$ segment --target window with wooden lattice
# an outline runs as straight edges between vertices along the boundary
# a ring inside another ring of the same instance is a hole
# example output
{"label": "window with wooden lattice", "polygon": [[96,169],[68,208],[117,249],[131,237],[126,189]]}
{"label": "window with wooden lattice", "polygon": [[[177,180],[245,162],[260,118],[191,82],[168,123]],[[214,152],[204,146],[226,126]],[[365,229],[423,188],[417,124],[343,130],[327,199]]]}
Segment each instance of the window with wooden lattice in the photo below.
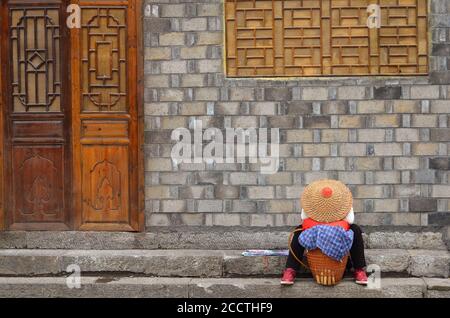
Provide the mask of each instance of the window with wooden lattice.
{"label": "window with wooden lattice", "polygon": [[[229,77],[323,76],[402,75],[426,75],[428,71],[428,36],[427,15],[428,11],[427,0],[238,0],[225,0],[226,52],[226,72]],[[367,21],[370,14],[367,10],[370,4],[378,5],[380,10],[380,28],[368,28]]]}

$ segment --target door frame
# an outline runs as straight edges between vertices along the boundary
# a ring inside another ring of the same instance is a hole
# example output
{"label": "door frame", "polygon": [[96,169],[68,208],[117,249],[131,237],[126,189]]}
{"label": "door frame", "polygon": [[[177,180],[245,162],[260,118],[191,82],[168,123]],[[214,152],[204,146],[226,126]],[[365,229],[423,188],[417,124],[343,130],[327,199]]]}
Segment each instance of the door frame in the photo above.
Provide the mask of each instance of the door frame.
{"label": "door frame", "polygon": [[[144,87],[144,61],[143,28],[143,10],[144,0],[128,0],[129,11],[128,16],[134,18],[134,36],[128,37],[129,45],[129,55],[133,54],[135,57],[129,67],[135,75],[130,78],[136,90],[133,98],[136,105],[134,111],[135,131],[130,137],[134,146],[130,148],[130,156],[136,159],[136,166],[130,168],[130,187],[135,191],[130,191],[129,205],[130,209],[130,228],[124,228],[109,226],[94,229],[98,231],[117,231],[142,232],[145,228],[145,191],[144,180],[145,176],[144,153],[144,103],[143,99]],[[8,19],[5,19],[6,3],[2,1],[0,8],[1,12],[0,35],[0,164],[0,230],[6,230],[13,231],[18,229],[10,229],[7,220],[9,213],[7,213],[4,200],[6,193],[5,175],[6,171],[5,152],[7,146],[5,136],[6,120],[3,107],[8,107],[8,86],[5,79],[8,62],[8,53],[6,44],[9,32]],[[79,120],[80,114],[76,115],[76,110],[73,104],[79,94],[72,94],[74,87],[80,86],[80,72],[73,72],[75,46],[79,46],[79,30],[73,29],[67,32],[70,40],[70,52],[66,55],[71,57],[68,84],[68,97],[72,110],[70,119],[72,136],[68,139],[69,149],[73,163],[78,162],[80,158],[79,149],[75,148],[74,140],[80,135],[80,124]],[[60,230],[91,231],[90,227],[82,227],[78,216],[82,214],[79,200],[80,196],[80,185],[73,182],[69,190],[73,192],[69,204],[69,228]],[[72,0],[62,1],[68,4],[78,4],[89,1]],[[120,1],[103,1],[98,5],[120,4]],[[74,170],[77,165],[73,164],[71,171],[71,179],[75,181]]]}

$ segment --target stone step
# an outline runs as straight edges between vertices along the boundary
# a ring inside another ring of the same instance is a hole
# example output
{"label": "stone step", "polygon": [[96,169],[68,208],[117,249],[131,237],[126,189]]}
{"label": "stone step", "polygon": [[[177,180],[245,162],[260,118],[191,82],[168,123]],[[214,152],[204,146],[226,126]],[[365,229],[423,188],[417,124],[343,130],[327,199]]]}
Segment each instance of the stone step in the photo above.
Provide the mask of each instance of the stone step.
{"label": "stone step", "polygon": [[66,297],[91,298],[125,297],[130,298],[164,298],[168,297],[181,298],[307,298],[315,297],[326,298],[392,298],[396,297],[409,298],[421,298],[450,297],[450,284],[448,279],[396,278],[381,278],[381,289],[371,289],[357,285],[347,278],[337,285],[332,287],[326,287],[318,285],[311,279],[298,279],[294,286],[286,287],[280,286],[278,279],[256,278],[162,278],[101,276],[103,277],[81,277],[81,288],[68,288],[66,277],[7,277],[0,278],[0,297],[5,298],[22,297],[43,297],[62,298]]}
{"label": "stone step", "polygon": [[[291,229],[279,229],[271,228],[267,230],[242,228],[231,229],[216,227],[212,229],[198,229],[173,227],[168,229],[164,228],[149,229],[147,233],[95,232],[0,232],[0,249],[65,249],[88,250],[151,249],[198,249],[202,250],[215,249],[228,250],[251,249],[271,249],[286,248]],[[371,231],[363,234],[366,248],[381,249],[410,249],[447,250],[442,233],[438,231],[422,231],[418,232],[404,231]]]}
{"label": "stone step", "polygon": [[[0,250],[0,276],[10,276],[63,275],[69,265],[74,264],[80,266],[82,272],[91,274],[114,273],[119,273],[148,276],[169,277],[264,277],[279,276],[284,267],[286,257],[273,256],[267,257],[246,257],[241,255],[242,250],[26,250],[9,250]],[[382,272],[390,276],[397,275],[421,277],[449,277],[450,254],[446,250],[414,250],[392,249],[367,249],[366,254],[368,264],[376,264],[380,266]]]}

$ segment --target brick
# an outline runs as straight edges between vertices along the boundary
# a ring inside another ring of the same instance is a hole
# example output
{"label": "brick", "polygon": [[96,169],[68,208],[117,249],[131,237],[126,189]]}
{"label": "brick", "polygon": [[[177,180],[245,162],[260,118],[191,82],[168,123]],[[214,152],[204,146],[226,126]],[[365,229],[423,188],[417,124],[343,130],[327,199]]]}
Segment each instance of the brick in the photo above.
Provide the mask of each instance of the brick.
{"label": "brick", "polygon": [[172,116],[168,117],[163,117],[161,120],[161,125],[160,129],[171,129],[184,128],[188,128],[188,118],[183,116]]}
{"label": "brick", "polygon": [[378,128],[382,128],[399,127],[401,123],[401,118],[399,115],[393,114],[395,115],[375,115],[373,118],[373,123],[374,127]]}
{"label": "brick", "polygon": [[198,36],[197,43],[199,45],[221,45],[222,43],[223,37],[222,32],[213,32],[207,31],[209,32],[197,32],[197,38]]}
{"label": "brick", "polygon": [[174,60],[172,61],[165,61],[161,62],[161,72],[164,74],[169,74],[167,73],[174,74],[187,73],[187,66],[185,61],[178,61]]}
{"label": "brick", "polygon": [[273,128],[285,128],[290,129],[298,127],[298,125],[297,121],[295,117],[283,116],[276,116],[272,117],[268,117],[268,127]]}
{"label": "brick", "polygon": [[238,172],[234,173],[230,173],[229,180],[230,184],[233,185],[256,185],[257,183],[257,175],[256,173],[248,172]]}
{"label": "brick", "polygon": [[202,102],[185,102],[180,104],[179,109],[179,114],[185,116],[203,115],[206,114],[206,103]]}
{"label": "brick", "polygon": [[299,143],[312,142],[313,140],[313,134],[312,130],[298,129],[296,130],[290,130],[286,131],[286,142],[289,143]]}
{"label": "brick", "polygon": [[255,94],[254,89],[250,88],[243,88],[237,87],[235,88],[230,88],[229,91],[230,100],[233,101],[253,101],[255,98]]}
{"label": "brick", "polygon": [[292,213],[294,210],[294,201],[290,200],[272,200],[264,202],[264,212],[267,213]]}
{"label": "brick", "polygon": [[398,212],[399,210],[400,204],[398,199],[378,199],[374,200],[374,207],[373,212]]}
{"label": "brick", "polygon": [[258,211],[257,207],[257,203],[256,201],[238,200],[233,200],[232,202],[231,211],[229,212],[238,212],[253,213],[257,213]]}
{"label": "brick", "polygon": [[277,111],[277,104],[273,102],[258,102],[250,105],[250,114],[253,115],[268,115],[268,116],[272,115],[276,115]]}
{"label": "brick", "polygon": [[398,100],[393,102],[393,109],[394,113],[419,113],[420,111],[420,106],[419,102],[415,101],[407,100]]}
{"label": "brick", "polygon": [[427,156],[438,155],[439,153],[439,144],[435,143],[413,143],[412,146],[412,153],[413,155],[422,156]]}
{"label": "brick", "polygon": [[376,144],[374,145],[375,155],[380,156],[401,156],[403,151],[402,146],[401,144],[395,143],[391,143],[387,144]]}
{"label": "brick", "polygon": [[160,206],[160,212],[169,213],[181,213],[186,212],[187,208],[185,200],[162,200]]}
{"label": "brick", "polygon": [[172,165],[172,161],[171,159],[159,158],[146,158],[145,172],[146,171],[172,171],[173,169]]}
{"label": "brick", "polygon": [[184,91],[180,89],[164,89],[160,91],[160,101],[165,102],[174,102],[178,101],[180,102],[184,100]]}
{"label": "brick", "polygon": [[310,171],[312,167],[311,163],[311,159],[301,158],[287,158],[286,161],[286,170],[289,171]]}
{"label": "brick", "polygon": [[236,199],[240,197],[240,191],[239,187],[234,186],[218,185],[215,188],[215,195],[214,197],[218,199]]}
{"label": "brick", "polygon": [[401,142],[409,142],[418,141],[420,140],[419,131],[418,129],[399,128],[401,129],[395,129],[395,140]]}
{"label": "brick", "polygon": [[198,5],[197,6],[197,16],[204,17],[202,16],[216,17],[220,15],[222,10],[221,9],[221,5],[219,4],[200,4]]}
{"label": "brick", "polygon": [[251,217],[250,221],[250,225],[256,227],[261,227],[274,226],[274,219],[272,215],[268,214],[252,214]]}
{"label": "brick", "polygon": [[382,185],[358,185],[354,188],[356,189],[354,195],[355,198],[383,198],[385,197],[383,187]]}
{"label": "brick", "polygon": [[209,185],[196,185],[194,186],[188,186],[180,187],[179,190],[179,197],[182,199],[208,199],[213,198],[214,191],[214,187]]}
{"label": "brick", "polygon": [[419,169],[420,165],[420,163],[419,158],[415,157],[395,157],[394,160],[394,169],[397,170],[415,170]]}
{"label": "brick", "polygon": [[289,185],[293,183],[293,177],[292,173],[286,172],[277,172],[279,173],[264,176],[264,183],[268,185]]}
{"label": "brick", "polygon": [[359,100],[364,99],[366,95],[365,88],[366,87],[358,86],[341,86],[343,87],[338,87],[338,91],[337,93],[338,99],[345,100]]}
{"label": "brick", "polygon": [[402,95],[402,88],[400,87],[375,87],[374,90],[374,99],[391,100],[400,99]]}
{"label": "brick", "polygon": [[184,213],[180,215],[179,225],[190,226],[203,226],[204,224],[204,218],[203,214],[197,213],[187,213],[189,214]]}
{"label": "brick", "polygon": [[438,118],[437,115],[420,115],[414,114],[412,115],[411,126],[414,127],[436,127],[438,122]]}
{"label": "brick", "polygon": [[383,101],[379,101],[373,100],[371,101],[362,101],[358,102],[357,107],[357,113],[362,114],[369,114],[384,113],[386,112],[385,107],[385,102]]}
{"label": "brick", "polygon": [[339,128],[361,128],[365,127],[365,117],[363,116],[351,115],[347,115],[345,116],[339,116],[338,122]]}
{"label": "brick", "polygon": [[321,131],[321,142],[347,142],[348,140],[348,130],[342,129],[325,129]]}
{"label": "brick", "polygon": [[431,141],[440,142],[449,142],[450,140],[450,128],[436,128],[430,130],[430,137]]}
{"label": "brick", "polygon": [[324,87],[304,87],[302,92],[302,96],[303,100],[309,100],[313,101],[324,100],[328,100],[328,88]]}
{"label": "brick", "polygon": [[194,93],[195,99],[195,100],[200,101],[214,101],[218,100],[219,96],[219,90],[216,88],[206,87],[204,88],[196,88]]}
{"label": "brick", "polygon": [[171,131],[146,131],[145,134],[145,144],[156,144],[167,143],[172,140],[171,139]]}
{"label": "brick", "polygon": [[349,110],[349,107],[348,102],[344,101],[328,101],[322,103],[321,108],[322,114],[348,114]]}
{"label": "brick", "polygon": [[197,203],[197,212],[202,213],[212,213],[223,212],[223,201],[221,200],[198,200]]}
{"label": "brick", "polygon": [[201,171],[203,172],[197,172],[195,176],[196,176],[196,184],[201,185],[205,185],[210,184],[215,185],[224,183],[223,182],[223,173],[221,172]]}
{"label": "brick", "polygon": [[147,218],[146,223],[147,226],[170,226],[171,224],[170,220],[168,215],[151,213],[149,217]]}
{"label": "brick", "polygon": [[209,224],[208,222],[207,225],[214,226],[237,226],[241,225],[241,223],[240,216],[236,214],[225,214],[219,213],[221,214],[214,214],[211,216],[211,220]]}
{"label": "brick", "polygon": [[217,102],[219,103],[215,103],[214,112],[214,114],[219,115],[238,115],[240,112],[240,103],[238,102]]}
{"label": "brick", "polygon": [[268,186],[248,186],[247,188],[246,186],[247,197],[250,199],[273,199],[275,194],[274,187]]}
{"label": "brick", "polygon": [[338,180],[339,180],[344,183],[349,185],[364,184],[364,173],[362,172],[347,171],[343,172],[339,172],[338,175]]}
{"label": "brick", "polygon": [[450,113],[450,100],[437,100],[431,102],[431,113],[441,113],[446,114]]}
{"label": "brick", "polygon": [[169,87],[170,85],[169,76],[167,75],[153,75],[149,76],[146,76],[145,79],[145,87],[154,88],[162,88]]}
{"label": "brick", "polygon": [[325,158],[324,161],[324,170],[345,170],[345,158]]}
{"label": "brick", "polygon": [[358,142],[384,142],[386,138],[386,136],[385,138],[386,133],[384,129],[359,129],[357,132],[358,138]]}
{"label": "brick", "polygon": [[414,99],[418,99],[422,100],[427,99],[439,99],[439,96],[440,92],[439,86],[435,85],[434,86],[430,85],[421,85],[419,86],[415,86],[411,87],[411,98]]}
{"label": "brick", "polygon": [[206,46],[197,46],[193,47],[182,47],[180,51],[180,57],[183,59],[202,59],[206,58],[206,54],[207,48]]}
{"label": "brick", "polygon": [[330,128],[331,126],[331,117],[329,116],[308,116],[303,118],[303,127],[308,129],[309,128]]}
{"label": "brick", "polygon": [[381,158],[371,157],[359,157],[361,158],[356,158],[354,164],[356,170],[378,170],[382,169],[382,160]]}
{"label": "brick", "polygon": [[242,128],[246,129],[247,128],[255,128],[259,127],[258,117],[254,116],[233,116],[232,119],[232,127],[237,128]]}
{"label": "brick", "polygon": [[329,145],[325,144],[305,144],[301,147],[303,147],[303,156],[308,157],[325,157],[330,155],[330,149]]}
{"label": "brick", "polygon": [[436,181],[436,171],[430,170],[421,170],[417,171],[413,171],[412,174],[412,182],[416,184],[426,184],[435,183]]}
{"label": "brick", "polygon": [[355,143],[346,143],[339,145],[339,152],[340,156],[348,157],[365,156],[366,154],[366,146],[365,144]]}
{"label": "brick", "polygon": [[272,88],[266,88],[264,92],[265,94],[265,100],[272,101],[286,101],[291,100],[292,97],[291,92],[289,88],[281,87],[276,87]]}
{"label": "brick", "polygon": [[175,199],[176,197],[176,192],[172,190],[170,186],[153,186],[149,187],[145,187],[145,198],[148,199]]}
{"label": "brick", "polygon": [[450,170],[450,158],[448,157],[439,157],[437,158],[430,158],[429,161],[429,167],[430,169],[441,170]]}
{"label": "brick", "polygon": [[183,185],[187,184],[190,173],[186,172],[163,172],[159,173],[159,183],[162,185]]}
{"label": "brick", "polygon": [[143,22],[144,30],[144,34],[151,33],[155,34],[156,33],[161,33],[170,32],[171,30],[171,24],[169,19],[154,18],[150,18],[148,19],[144,19]]}
{"label": "brick", "polygon": [[305,115],[312,114],[313,112],[313,108],[312,103],[308,102],[295,101],[293,102],[289,102],[288,105],[288,114],[291,115]]}
{"label": "brick", "polygon": [[183,4],[165,4],[161,6],[161,17],[173,18],[174,17],[184,17],[185,13],[185,5]]}
{"label": "brick", "polygon": [[201,74],[183,74],[181,77],[181,87],[203,87],[205,83],[205,76]]}
{"label": "brick", "polygon": [[181,22],[181,29],[184,31],[206,31],[207,29],[207,19],[205,18],[192,18],[190,19],[182,19]]}
{"label": "brick", "polygon": [[432,197],[445,198],[450,198],[450,185],[433,185],[432,188]]}
{"label": "brick", "polygon": [[378,171],[374,172],[374,179],[376,184],[396,184],[400,183],[400,172],[398,171]]}
{"label": "brick", "polygon": [[148,60],[170,60],[171,58],[171,48],[167,47],[159,47],[155,48],[145,48],[145,59]]}
{"label": "brick", "polygon": [[146,103],[144,106],[145,115],[148,116],[162,116],[169,115],[170,111],[170,107],[168,103]]}
{"label": "brick", "polygon": [[172,32],[168,33],[160,34],[159,39],[159,45],[162,46],[181,46],[185,44],[185,36],[183,32]]}
{"label": "brick", "polygon": [[222,60],[218,59],[205,59],[207,60],[202,60],[198,61],[198,68],[200,73],[217,73],[222,72],[223,64]]}
{"label": "brick", "polygon": [[395,185],[394,188],[394,197],[405,198],[413,197],[415,196],[419,196],[420,194],[420,186],[418,185]]}
{"label": "brick", "polygon": [[437,210],[437,201],[438,200],[424,197],[417,197],[415,198],[410,198],[409,201],[409,210],[412,212],[432,212]]}

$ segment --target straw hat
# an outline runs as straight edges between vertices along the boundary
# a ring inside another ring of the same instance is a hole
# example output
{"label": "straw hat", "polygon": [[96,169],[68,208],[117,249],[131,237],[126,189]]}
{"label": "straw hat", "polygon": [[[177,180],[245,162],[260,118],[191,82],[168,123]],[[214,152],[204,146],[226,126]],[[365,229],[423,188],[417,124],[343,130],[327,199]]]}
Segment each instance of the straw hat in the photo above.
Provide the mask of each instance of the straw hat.
{"label": "straw hat", "polygon": [[326,222],[326,223],[338,221],[344,219],[350,211],[352,207],[352,196],[351,192],[347,186],[341,182],[336,180],[319,180],[312,183],[306,187],[301,197],[301,205],[308,217],[318,222]]}

